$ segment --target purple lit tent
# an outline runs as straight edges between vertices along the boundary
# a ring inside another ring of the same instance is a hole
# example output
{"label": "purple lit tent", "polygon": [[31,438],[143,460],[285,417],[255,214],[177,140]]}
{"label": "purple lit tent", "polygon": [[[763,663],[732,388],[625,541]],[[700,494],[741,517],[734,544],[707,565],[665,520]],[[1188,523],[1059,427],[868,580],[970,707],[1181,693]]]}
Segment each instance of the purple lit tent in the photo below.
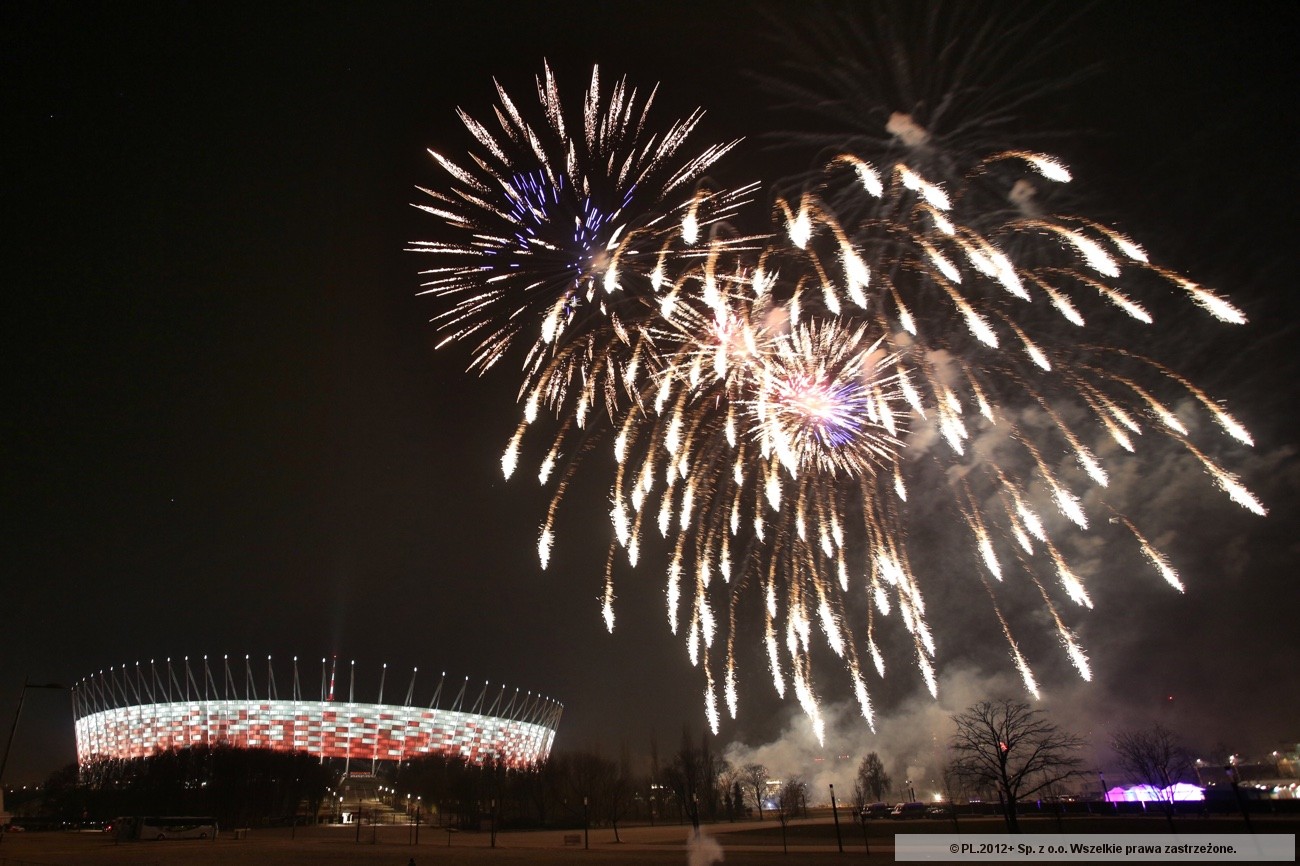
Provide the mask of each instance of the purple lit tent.
{"label": "purple lit tent", "polygon": [[1188,783],[1177,783],[1165,789],[1157,789],[1149,785],[1138,785],[1126,787],[1117,786],[1107,791],[1105,795],[1106,802],[1116,803],[1127,802],[1168,802],[1168,793],[1172,792],[1173,801],[1204,801],[1204,793],[1202,788]]}

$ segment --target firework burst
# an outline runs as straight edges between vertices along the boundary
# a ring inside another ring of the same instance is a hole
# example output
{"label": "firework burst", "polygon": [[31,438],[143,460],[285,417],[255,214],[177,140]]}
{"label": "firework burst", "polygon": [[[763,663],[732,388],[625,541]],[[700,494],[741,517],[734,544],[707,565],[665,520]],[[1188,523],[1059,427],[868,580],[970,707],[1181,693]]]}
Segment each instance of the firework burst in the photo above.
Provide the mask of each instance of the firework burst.
{"label": "firework burst", "polygon": [[[953,535],[970,543],[965,569],[985,590],[1025,687],[1037,696],[1040,687],[999,600],[1021,582],[1042,598],[1064,653],[1085,680],[1093,673],[1064,610],[1094,606],[1085,579],[1069,555],[1072,534],[1118,526],[1166,583],[1184,589],[1169,559],[1107,497],[1113,462],[1158,439],[1184,451],[1236,502],[1262,515],[1264,507],[1218,459],[1195,416],[1203,414],[1237,442],[1250,445],[1249,433],[1216,401],[1165,364],[1125,348],[1159,325],[1169,295],[1181,296],[1225,323],[1244,323],[1245,316],[1223,297],[1149,261],[1144,249],[1122,233],[1089,219],[1047,213],[1025,187],[1072,182],[1069,168],[1048,154],[1014,149],[943,161],[941,176],[904,152],[839,154],[795,196],[776,196],[769,235],[698,231],[731,218],[746,193],[703,193],[687,185],[727,148],[669,165],[693,119],[639,145],[645,108],[620,84],[605,104],[592,77],[581,136],[571,142],[550,71],[537,83],[546,122],[535,133],[501,91],[497,121],[522,157],[466,117],[480,148],[470,172],[439,158],[455,181],[430,209],[460,240],[419,246],[451,263],[430,273],[429,291],[450,306],[436,321],[451,339],[477,336],[476,367],[488,368],[524,333],[530,340],[521,395],[525,417],[506,451],[506,475],[514,471],[521,436],[542,405],[559,415],[559,429],[537,475],[554,493],[537,542],[543,568],[555,539],[556,515],[576,466],[562,446],[603,402],[616,465],[610,496],[613,533],[601,605],[607,628],[615,628],[614,585],[621,561],[638,568],[646,532],[657,532],[669,551],[665,589],[668,622],[704,675],[706,712],[716,732],[721,705],[734,717],[739,705],[736,641],[754,610],[775,692],[793,695],[821,730],[815,659],[827,651],[844,667],[864,719],[874,720],[866,670],[885,675],[880,629],[897,619],[908,639],[913,663],[933,695],[939,651],[922,591],[961,577],[958,564],[939,577],[917,572],[907,549],[910,489],[949,501]],[[867,204],[846,204],[849,189]]]}
{"label": "firework burst", "polygon": [[[660,371],[652,412],[626,417],[620,435],[614,501],[619,543],[634,553],[647,501],[659,503],[657,527],[672,545],[666,594],[671,629],[684,632],[692,663],[704,667],[710,690],[719,664],[734,682],[737,609],[751,586],[761,595],[770,672],[778,694],[789,692],[818,720],[813,658],[818,643],[842,661],[865,719],[873,716],[862,658],[884,673],[877,632],[895,611],[913,646],[915,664],[933,694],[936,651],[922,588],[937,581],[914,570],[907,549],[907,492],[928,462],[942,467],[958,533],[970,539],[969,571],[983,584],[1026,689],[1038,696],[1040,687],[1003,611],[998,592],[1022,573],[1046,605],[1063,651],[1084,680],[1092,677],[1088,659],[1061,611],[1060,602],[1092,608],[1088,587],[1065,551],[1070,533],[1096,527],[1090,512],[1106,511],[1168,584],[1183,589],[1173,566],[1134,525],[1107,503],[1106,450],[1136,451],[1139,438],[1161,438],[1190,454],[1234,501],[1260,514],[1262,505],[1192,437],[1182,416],[1199,408],[1230,437],[1249,445],[1249,434],[1221,405],[1165,365],[1101,340],[1119,332],[1116,315],[1138,330],[1156,325],[1152,312],[1172,290],[1229,323],[1245,319],[1229,302],[1152,263],[1133,240],[1087,219],[1011,212],[989,232],[958,219],[979,191],[945,188],[903,162],[880,168],[859,157],[843,154],[829,165],[825,183],[839,186],[846,171],[878,204],[854,227],[843,226],[813,189],[794,202],[777,199],[779,237],[692,303],[680,301],[665,317],[683,347]],[[977,162],[969,183],[984,185],[990,165],[1013,166],[1063,184],[1071,177],[1063,164],[1043,153],[1007,152]]]}
{"label": "firework burst", "polygon": [[656,133],[648,125],[654,92],[643,94],[620,79],[603,94],[599,70],[594,68],[578,117],[566,109],[549,65],[535,82],[538,100],[531,112],[517,104],[498,83],[494,123],[481,123],[462,110],[457,113],[474,142],[466,160],[429,152],[446,176],[442,187],[422,190],[432,202],[416,205],[441,221],[442,239],[415,242],[410,249],[434,258],[421,293],[437,298],[444,310],[433,320],[445,342],[475,340],[471,369],[483,372],[501,360],[517,341],[529,346],[520,393],[531,421],[539,406],[584,416],[595,405],[636,389],[637,378],[654,366],[653,325],[660,297],[690,260],[712,256],[741,240],[717,231],[753,189],[712,190],[700,181],[711,166],[737,143],[712,145],[692,154],[687,143],[704,115],[700,110]]}

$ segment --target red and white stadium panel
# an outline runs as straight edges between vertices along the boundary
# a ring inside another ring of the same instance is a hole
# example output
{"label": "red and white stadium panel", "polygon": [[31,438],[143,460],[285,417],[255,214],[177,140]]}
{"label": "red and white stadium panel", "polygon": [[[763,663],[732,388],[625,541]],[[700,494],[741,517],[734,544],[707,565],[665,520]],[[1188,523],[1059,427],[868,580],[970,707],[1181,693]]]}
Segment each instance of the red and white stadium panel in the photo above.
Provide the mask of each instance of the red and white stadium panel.
{"label": "red and white stadium panel", "polygon": [[492,758],[516,767],[547,758],[553,742],[558,716],[533,721],[492,716],[456,710],[327,701],[255,700],[197,700],[141,704],[93,711],[75,720],[78,759],[83,765],[101,758],[122,759],[145,757],[160,752],[200,745],[228,744],[232,746],[306,752],[326,758],[399,761],[426,753],[440,753],[477,762]]}

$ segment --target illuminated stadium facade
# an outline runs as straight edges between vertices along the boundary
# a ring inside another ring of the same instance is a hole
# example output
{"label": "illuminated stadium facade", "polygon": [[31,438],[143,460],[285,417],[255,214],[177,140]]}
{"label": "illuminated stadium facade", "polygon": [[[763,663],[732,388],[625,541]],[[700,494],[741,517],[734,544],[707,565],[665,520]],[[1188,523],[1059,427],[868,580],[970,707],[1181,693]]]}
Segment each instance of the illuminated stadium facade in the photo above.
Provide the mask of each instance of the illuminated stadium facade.
{"label": "illuminated stadium facade", "polygon": [[433,752],[474,761],[498,760],[509,766],[523,766],[549,756],[563,705],[542,696],[483,685],[481,690],[471,688],[468,679],[451,687],[459,689],[443,708],[445,675],[440,678],[428,706],[413,704],[418,669],[414,669],[402,704],[383,703],[387,664],[380,675],[377,701],[356,702],[356,662],[347,664],[347,700],[335,699],[339,662],[322,659],[320,699],[312,699],[303,693],[296,656],[293,661],[292,684],[287,697],[278,695],[270,657],[260,688],[245,655],[242,682],[236,682],[228,655],[211,667],[205,655],[201,668],[185,662],[113,667],[81,680],[72,688],[78,762],[84,767],[101,760],[130,759],[193,746],[216,745],[308,752],[321,758],[368,764],[372,768],[382,762],[397,762]]}

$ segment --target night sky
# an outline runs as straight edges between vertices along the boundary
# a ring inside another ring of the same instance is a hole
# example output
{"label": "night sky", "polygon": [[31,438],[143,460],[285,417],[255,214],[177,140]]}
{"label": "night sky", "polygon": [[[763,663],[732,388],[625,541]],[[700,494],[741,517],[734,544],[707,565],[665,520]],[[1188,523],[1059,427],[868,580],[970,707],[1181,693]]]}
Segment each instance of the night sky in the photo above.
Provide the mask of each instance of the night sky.
{"label": "night sky", "polygon": [[[23,679],[69,683],[112,664],[203,654],[304,659],[303,678],[315,688],[321,655],[356,660],[367,699],[386,661],[402,694],[412,665],[421,667],[416,699],[429,700],[437,673],[539,691],[566,704],[557,747],[644,750],[653,732],[669,752],[685,726],[702,729],[702,679],[665,623],[661,562],[651,561],[619,583],[619,629],[607,635],[598,608],[609,527],[601,472],[586,473],[561,521],[551,568],[538,571],[534,544],[547,496],[526,478],[503,482],[497,461],[518,417],[510,368],[473,378],[462,346],[434,350],[433,304],[416,296],[423,262],[402,247],[435,234],[435,220],[408,205],[440,176],[425,147],[455,155],[469,141],[453,112],[490,113],[493,76],[522,101],[547,57],[571,99],[586,86],[591,64],[661,88],[654,116],[667,123],[699,104],[710,111],[696,144],[746,136],[724,179],[740,183],[789,169],[792,157],[765,154],[762,132],[780,126],[752,73],[772,68],[779,53],[771,30],[742,3],[326,4],[54,4],[30,2],[3,6],[6,244],[3,576],[0,580],[0,722],[7,733]],[[1189,592],[1181,597],[1129,560],[1092,580],[1096,610],[1072,619],[1093,659],[1094,683],[1075,681],[1046,633],[1027,642],[1050,711],[1067,713],[1100,744],[1108,736],[1100,720],[1161,719],[1201,748],[1253,752],[1300,741],[1300,644],[1294,576],[1297,548],[1295,228],[1296,224],[1294,4],[1097,3],[1085,13],[1046,75],[1093,63],[1099,71],[1055,97],[1044,113],[1074,131],[1055,148],[1072,166],[1089,213],[1123,226],[1164,262],[1234,297],[1252,323],[1236,330],[1204,320],[1186,333],[1185,366],[1251,428],[1258,444],[1229,463],[1272,510],[1263,520],[1238,509],[1189,464],[1187,499],[1166,485],[1135,497],[1134,510],[1156,509]],[[1002,683],[1012,668],[987,608],[967,613],[979,583],[954,576],[952,588],[929,591],[945,703],[931,704],[913,667],[899,660],[876,690],[880,738],[845,723],[836,741],[852,749],[886,748],[902,720],[960,709],[961,699]],[[29,691],[5,782],[35,782],[75,757],[66,695]],[[800,732],[796,708],[775,702],[760,662],[742,685],[741,720],[724,723],[720,741],[758,745]],[[805,3],[774,6],[785,16],[807,15]],[[844,697],[827,676],[827,703]]]}

